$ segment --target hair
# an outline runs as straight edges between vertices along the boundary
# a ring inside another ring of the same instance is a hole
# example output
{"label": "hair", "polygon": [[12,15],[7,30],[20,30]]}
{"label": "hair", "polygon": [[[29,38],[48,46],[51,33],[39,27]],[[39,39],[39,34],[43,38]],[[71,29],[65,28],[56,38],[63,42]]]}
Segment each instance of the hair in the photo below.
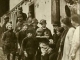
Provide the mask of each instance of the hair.
{"label": "hair", "polygon": [[60,21],[66,25],[66,26],[71,27],[72,26],[70,18],[67,17],[63,19]]}
{"label": "hair", "polygon": [[76,23],[80,24],[80,15],[76,14],[72,16],[71,19],[73,21]]}

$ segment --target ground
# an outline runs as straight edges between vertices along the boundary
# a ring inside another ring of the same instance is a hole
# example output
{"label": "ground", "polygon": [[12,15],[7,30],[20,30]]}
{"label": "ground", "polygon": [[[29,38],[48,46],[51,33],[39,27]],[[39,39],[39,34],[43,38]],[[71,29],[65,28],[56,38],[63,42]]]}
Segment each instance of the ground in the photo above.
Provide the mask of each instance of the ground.
{"label": "ground", "polygon": [[4,56],[1,46],[0,49],[0,60],[6,60],[5,54]]}

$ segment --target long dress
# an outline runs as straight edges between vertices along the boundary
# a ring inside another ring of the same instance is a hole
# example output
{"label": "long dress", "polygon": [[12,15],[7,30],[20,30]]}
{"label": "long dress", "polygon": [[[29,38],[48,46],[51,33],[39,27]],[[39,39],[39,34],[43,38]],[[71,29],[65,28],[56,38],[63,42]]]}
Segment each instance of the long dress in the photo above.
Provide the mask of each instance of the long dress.
{"label": "long dress", "polygon": [[73,36],[75,29],[76,28],[71,27],[68,32],[66,36],[64,44],[64,48],[62,60],[68,60],[71,47],[71,44]]}
{"label": "long dress", "polygon": [[[69,60],[80,60],[80,26],[78,26],[75,31],[73,36],[71,48]],[[74,55],[74,59],[71,58],[72,55]]]}

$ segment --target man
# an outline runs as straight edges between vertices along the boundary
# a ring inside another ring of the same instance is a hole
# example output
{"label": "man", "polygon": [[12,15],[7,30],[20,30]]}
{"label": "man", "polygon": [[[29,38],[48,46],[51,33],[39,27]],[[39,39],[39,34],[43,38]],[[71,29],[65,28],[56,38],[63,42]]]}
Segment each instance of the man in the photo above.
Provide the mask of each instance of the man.
{"label": "man", "polygon": [[19,7],[18,10],[18,14],[22,14],[23,17],[23,21],[26,21],[27,16],[24,12],[23,14],[23,11],[22,7]]}
{"label": "man", "polygon": [[9,17],[7,16],[5,16],[4,19],[4,24],[2,26],[2,32],[3,34],[6,30],[7,32],[6,25],[9,21]]}
{"label": "man", "polygon": [[17,23],[15,31],[18,32],[22,29],[24,21],[23,22],[23,18],[22,14],[19,14],[17,17],[18,22]]}
{"label": "man", "polygon": [[36,26],[38,25],[38,20],[35,18],[32,19],[32,24],[35,31],[40,27]]}

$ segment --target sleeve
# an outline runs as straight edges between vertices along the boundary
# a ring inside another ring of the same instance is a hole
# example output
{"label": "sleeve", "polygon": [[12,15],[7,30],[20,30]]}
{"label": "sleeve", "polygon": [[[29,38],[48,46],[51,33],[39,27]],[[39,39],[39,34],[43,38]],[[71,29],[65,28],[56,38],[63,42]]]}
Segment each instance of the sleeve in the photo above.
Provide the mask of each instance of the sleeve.
{"label": "sleeve", "polygon": [[5,41],[6,37],[6,32],[4,32],[2,36],[2,39],[0,40]]}
{"label": "sleeve", "polygon": [[24,52],[26,49],[26,43],[27,39],[26,41],[27,38],[24,38],[22,42],[21,48]]}

